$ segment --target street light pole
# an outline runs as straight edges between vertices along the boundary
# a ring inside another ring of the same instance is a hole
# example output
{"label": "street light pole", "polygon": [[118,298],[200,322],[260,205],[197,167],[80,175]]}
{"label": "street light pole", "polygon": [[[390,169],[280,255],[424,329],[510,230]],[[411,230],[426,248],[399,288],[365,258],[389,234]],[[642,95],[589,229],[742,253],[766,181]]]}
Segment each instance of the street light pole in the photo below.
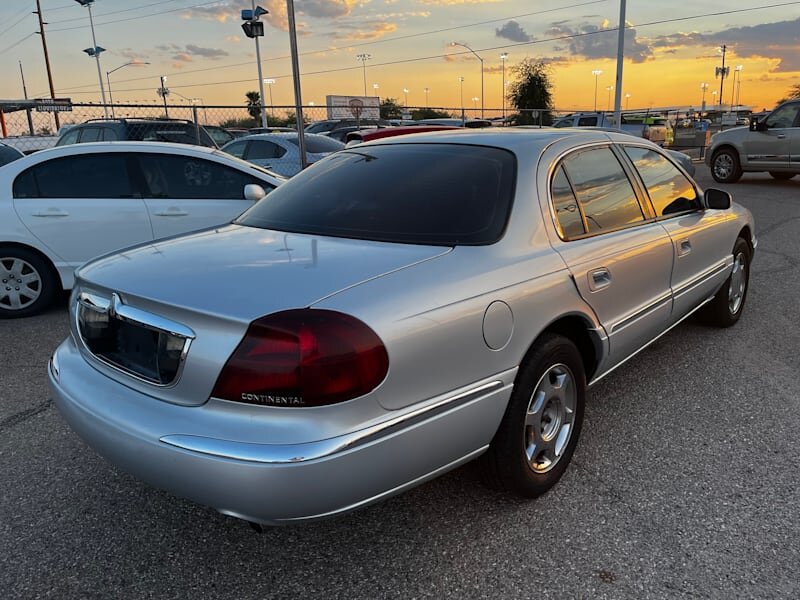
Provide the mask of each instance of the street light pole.
{"label": "street light pole", "polygon": [[361,61],[362,63],[363,84],[364,88],[364,96],[367,97],[366,69],[366,61],[371,59],[373,57],[367,53],[362,53],[357,55],[356,56],[357,60]]}
{"label": "street light pole", "polygon": [[742,68],[743,70],[743,65],[739,65],[738,64],[737,69],[739,72],[737,87],[736,100],[737,107],[741,106],[740,102],[741,80],[742,79],[741,72]]}
{"label": "street light pole", "polygon": [[465,120],[464,104],[463,97],[463,87],[464,77],[460,75],[459,79],[460,83],[460,102],[461,108],[462,124]]}
{"label": "street light pole", "polygon": [[104,116],[108,119],[108,108],[106,104],[106,100],[99,55],[100,55],[101,51],[97,44],[93,22],[92,9],[93,0],[75,0],[80,4],[87,7],[88,11],[92,36],[94,50],[93,55],[96,61],[98,77],[101,93],[102,102],[104,107]]}
{"label": "street light pole", "polygon": [[505,86],[506,86],[505,79],[505,64],[508,57],[508,53],[503,52],[500,56],[502,63],[502,86],[501,90],[502,110],[502,114],[504,121],[506,114],[506,108]]}
{"label": "street light pole", "polygon": [[734,70],[734,77],[732,87],[731,112],[732,113],[735,99],[738,107],[738,100],[736,100],[737,76],[738,73],[739,84],[741,79],[741,72],[743,68],[743,65],[737,65]]}
{"label": "street light pole", "polygon": [[[481,118],[485,117],[484,116],[484,101],[483,99],[485,95],[484,92],[484,62],[483,58],[479,55],[469,46],[465,44],[453,41],[455,42],[451,42],[451,46],[461,46],[467,49],[479,59],[481,67]],[[463,108],[463,101],[462,106]]]}
{"label": "street light pole", "polygon": [[607,102],[607,112],[610,111],[610,100],[611,92],[614,88],[613,84],[606,87],[608,93]]}
{"label": "street light pole", "polygon": [[706,92],[709,86],[710,85],[704,82],[700,84],[702,92],[701,107],[701,112],[700,116],[704,115],[706,108]]}
{"label": "street light pole", "polygon": [[621,109],[621,97],[623,86],[624,45],[625,40],[626,18],[626,0],[620,0],[620,7],[618,31],[618,35],[617,58],[615,86],[616,86],[615,101],[614,120],[619,128],[622,120]]}
{"label": "street light pole", "polygon": [[165,110],[165,118],[169,118],[168,114],[167,99],[167,95],[169,94],[169,90],[165,86],[165,82],[167,78],[165,75],[160,76],[161,86],[158,94],[162,97]]}
{"label": "street light pole", "polygon": [[274,119],[274,107],[272,91],[272,84],[276,83],[275,82],[275,79],[271,78],[267,78],[262,81],[268,85],[270,101],[270,105],[272,109],[272,115]]}
{"label": "street light pole", "polygon": [[149,65],[149,62],[141,62],[134,60],[135,61],[130,61],[111,70],[106,72],[106,79],[108,88],[109,96],[109,102],[111,106],[111,114],[112,118],[115,118],[113,95],[112,94],[112,88],[110,82],[110,74],[127,66],[132,66]]}
{"label": "street light pole", "polygon": [[628,110],[629,106],[629,100],[631,96],[630,92],[625,94],[626,103],[625,107],[626,111]]}
{"label": "street light pole", "polygon": [[408,97],[409,89],[407,88],[403,88],[405,99],[404,103],[406,108],[408,107]]}
{"label": "street light pole", "polygon": [[598,79],[599,75],[604,71],[597,69],[591,71],[595,78],[594,99],[594,112],[597,112],[597,97]]}
{"label": "street light pole", "polygon": [[424,88],[425,98],[425,107],[428,108],[429,106],[428,98],[429,88],[427,87]]}

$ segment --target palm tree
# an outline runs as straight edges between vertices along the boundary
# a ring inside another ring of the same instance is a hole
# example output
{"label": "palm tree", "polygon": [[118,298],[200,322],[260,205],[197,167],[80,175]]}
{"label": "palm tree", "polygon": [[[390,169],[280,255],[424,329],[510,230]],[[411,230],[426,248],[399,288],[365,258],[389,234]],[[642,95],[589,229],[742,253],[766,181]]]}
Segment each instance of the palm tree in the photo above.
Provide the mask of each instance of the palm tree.
{"label": "palm tree", "polygon": [[259,91],[249,91],[245,94],[247,101],[247,108],[248,112],[252,118],[257,119],[261,113],[261,99]]}

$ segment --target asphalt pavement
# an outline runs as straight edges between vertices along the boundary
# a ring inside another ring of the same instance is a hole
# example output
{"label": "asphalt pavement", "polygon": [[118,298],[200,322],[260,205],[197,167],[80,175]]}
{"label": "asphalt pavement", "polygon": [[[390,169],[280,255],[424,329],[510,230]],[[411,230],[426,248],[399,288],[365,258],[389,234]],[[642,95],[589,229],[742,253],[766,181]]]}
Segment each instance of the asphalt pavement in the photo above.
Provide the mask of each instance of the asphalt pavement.
{"label": "asphalt pavement", "polygon": [[[343,517],[256,533],[245,523],[147,486],[104,462],[70,430],[50,400],[46,382],[46,360],[68,331],[65,301],[35,318],[0,322],[0,597],[5,598],[348,598],[800,598],[800,454],[796,451],[800,429],[800,300],[800,179],[780,183],[765,175],[746,175],[739,184],[723,186],[755,214],[759,241],[744,316],[735,327],[720,331],[689,322],[680,326],[590,390],[582,438],[569,471],[552,491],[536,501],[520,501],[485,488],[471,464],[400,496]],[[713,185],[707,169],[700,165],[697,178],[703,186]]]}

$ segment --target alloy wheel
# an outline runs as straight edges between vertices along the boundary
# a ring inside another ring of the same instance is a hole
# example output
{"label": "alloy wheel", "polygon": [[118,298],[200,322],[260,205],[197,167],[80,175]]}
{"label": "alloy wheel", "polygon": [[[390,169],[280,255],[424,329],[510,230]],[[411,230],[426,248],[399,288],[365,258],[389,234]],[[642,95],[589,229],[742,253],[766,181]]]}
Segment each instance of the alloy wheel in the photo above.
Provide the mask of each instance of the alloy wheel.
{"label": "alloy wheel", "polygon": [[564,364],[558,364],[549,368],[539,380],[530,399],[525,420],[524,445],[529,466],[536,473],[547,473],[558,463],[568,445],[574,427],[575,411],[577,403],[577,392],[574,376],[569,368]]}
{"label": "alloy wheel", "polygon": [[34,303],[40,296],[42,289],[42,279],[41,275],[32,264],[18,257],[0,257],[0,307],[12,310],[22,310]]}

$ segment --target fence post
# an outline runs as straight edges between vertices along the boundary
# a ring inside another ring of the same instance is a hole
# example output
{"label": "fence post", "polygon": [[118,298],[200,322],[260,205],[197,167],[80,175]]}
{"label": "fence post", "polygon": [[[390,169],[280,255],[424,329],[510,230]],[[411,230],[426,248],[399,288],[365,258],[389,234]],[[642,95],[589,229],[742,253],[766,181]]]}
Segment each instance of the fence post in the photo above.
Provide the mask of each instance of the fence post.
{"label": "fence post", "polygon": [[198,112],[196,104],[193,103],[192,106],[193,119],[195,125],[197,142],[200,143],[201,139],[200,134],[200,127],[198,117]]}
{"label": "fence post", "polygon": [[5,116],[4,112],[1,107],[0,110],[0,128],[2,131],[2,135],[4,138],[9,136],[8,135],[7,128],[5,120]]}

